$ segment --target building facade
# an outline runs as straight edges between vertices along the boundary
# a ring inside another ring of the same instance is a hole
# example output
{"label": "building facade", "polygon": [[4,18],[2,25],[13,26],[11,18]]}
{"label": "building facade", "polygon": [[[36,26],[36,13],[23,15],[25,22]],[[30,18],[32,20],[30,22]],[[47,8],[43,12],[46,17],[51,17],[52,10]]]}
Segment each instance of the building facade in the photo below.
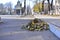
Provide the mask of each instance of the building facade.
{"label": "building facade", "polygon": [[17,15],[21,15],[22,13],[22,5],[19,0],[18,1],[15,7],[15,12]]}

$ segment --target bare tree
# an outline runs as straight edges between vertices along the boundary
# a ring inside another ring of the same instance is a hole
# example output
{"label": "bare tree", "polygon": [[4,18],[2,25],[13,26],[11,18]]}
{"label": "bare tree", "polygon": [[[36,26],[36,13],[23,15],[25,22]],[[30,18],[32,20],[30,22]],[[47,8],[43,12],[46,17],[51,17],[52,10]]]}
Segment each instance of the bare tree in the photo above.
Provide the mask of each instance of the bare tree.
{"label": "bare tree", "polygon": [[48,2],[48,9],[50,12],[50,2],[51,1],[47,0]]}
{"label": "bare tree", "polygon": [[51,2],[51,10],[53,10],[53,0]]}
{"label": "bare tree", "polygon": [[26,0],[24,0],[24,14],[26,11]]}
{"label": "bare tree", "polygon": [[4,6],[1,2],[0,7],[0,13],[2,16],[3,12]]}
{"label": "bare tree", "polygon": [[9,14],[12,14],[11,10],[12,12],[12,3],[10,2],[6,3],[5,5],[7,8],[9,12]]}
{"label": "bare tree", "polygon": [[31,8],[29,4],[27,7],[27,14],[30,15],[31,13]]}
{"label": "bare tree", "polygon": [[42,3],[42,11],[44,11],[44,1],[46,0],[43,0]]}
{"label": "bare tree", "polygon": [[50,14],[50,0],[46,0],[48,1],[48,14]]}

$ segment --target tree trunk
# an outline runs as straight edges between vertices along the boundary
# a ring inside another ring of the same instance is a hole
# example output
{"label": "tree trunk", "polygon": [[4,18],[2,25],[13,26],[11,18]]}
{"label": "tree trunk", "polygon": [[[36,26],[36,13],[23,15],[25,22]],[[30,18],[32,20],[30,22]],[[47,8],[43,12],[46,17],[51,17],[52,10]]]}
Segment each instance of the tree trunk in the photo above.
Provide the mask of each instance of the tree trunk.
{"label": "tree trunk", "polygon": [[38,9],[39,7],[39,12],[41,12],[40,7],[40,0],[39,0],[39,4]]}
{"label": "tree trunk", "polygon": [[51,10],[53,10],[53,0],[51,2]]}
{"label": "tree trunk", "polygon": [[50,12],[50,2],[51,1],[47,0],[48,2],[48,9]]}
{"label": "tree trunk", "polygon": [[50,2],[51,1],[47,0],[48,2],[48,13],[50,16]]}
{"label": "tree trunk", "polygon": [[44,0],[43,0],[42,5],[42,11],[44,11]]}
{"label": "tree trunk", "polygon": [[26,11],[26,0],[24,0],[24,14],[27,14],[25,13]]}

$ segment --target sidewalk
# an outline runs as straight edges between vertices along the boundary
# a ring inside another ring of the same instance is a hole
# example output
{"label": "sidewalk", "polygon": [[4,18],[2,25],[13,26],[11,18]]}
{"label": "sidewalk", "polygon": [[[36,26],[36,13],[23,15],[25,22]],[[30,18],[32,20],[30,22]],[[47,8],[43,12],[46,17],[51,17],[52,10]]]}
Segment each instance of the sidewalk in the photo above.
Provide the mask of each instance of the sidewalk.
{"label": "sidewalk", "polygon": [[41,18],[46,19],[60,19],[60,16],[55,16],[43,15],[37,15],[39,14],[33,16],[36,18],[40,18],[39,19]]}
{"label": "sidewalk", "polygon": [[60,19],[60,16],[54,16],[42,15],[29,15],[25,16],[15,15],[0,15],[1,18],[6,19],[32,19],[37,18],[41,19],[39,18],[48,19]]}

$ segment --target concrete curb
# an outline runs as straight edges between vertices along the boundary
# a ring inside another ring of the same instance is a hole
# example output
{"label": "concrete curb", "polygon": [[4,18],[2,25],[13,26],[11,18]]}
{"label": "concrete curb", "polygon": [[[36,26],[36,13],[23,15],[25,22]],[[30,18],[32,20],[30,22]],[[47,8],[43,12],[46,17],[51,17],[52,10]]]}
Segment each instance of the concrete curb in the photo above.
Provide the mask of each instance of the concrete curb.
{"label": "concrete curb", "polygon": [[37,18],[41,19],[39,18],[50,19],[60,19],[60,16],[58,17],[47,16],[41,15],[36,15],[32,16],[30,15],[26,16],[14,15],[0,15],[1,18],[6,19],[32,19]]}
{"label": "concrete curb", "polygon": [[55,26],[56,25],[54,25],[50,23],[48,23],[50,28],[51,33],[52,31],[60,40],[60,28]]}

